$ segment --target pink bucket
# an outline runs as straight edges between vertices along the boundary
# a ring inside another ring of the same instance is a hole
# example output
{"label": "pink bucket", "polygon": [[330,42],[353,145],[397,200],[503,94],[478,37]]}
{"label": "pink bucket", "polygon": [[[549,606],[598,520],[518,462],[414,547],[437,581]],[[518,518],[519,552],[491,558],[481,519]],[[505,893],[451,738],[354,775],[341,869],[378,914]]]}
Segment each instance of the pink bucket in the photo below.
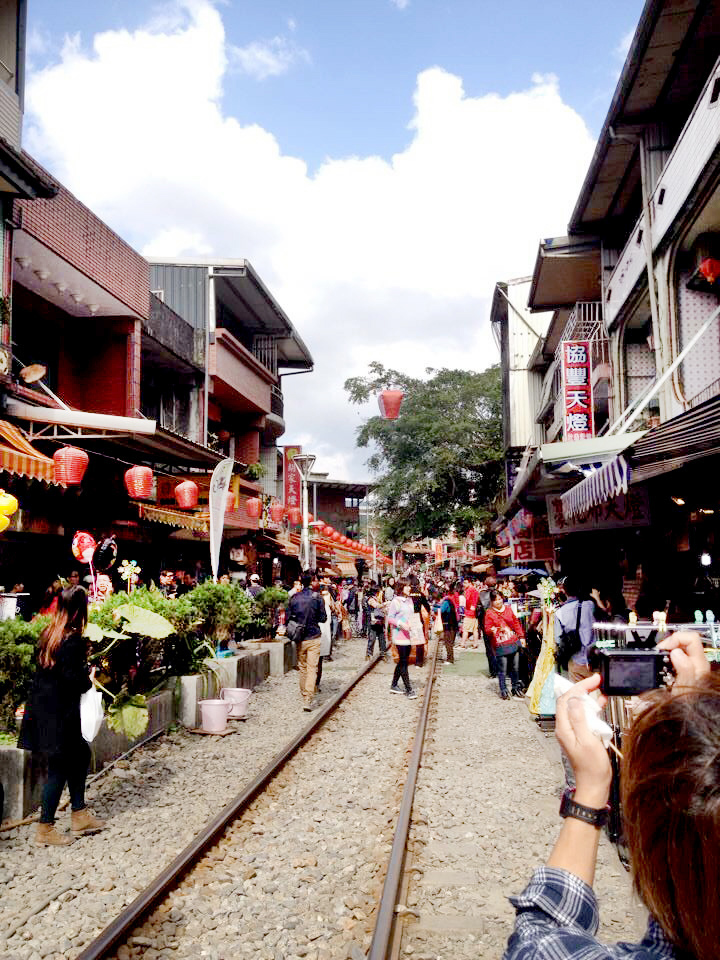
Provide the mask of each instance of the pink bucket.
{"label": "pink bucket", "polygon": [[220,696],[222,700],[231,705],[231,709],[228,716],[235,719],[244,719],[247,715],[247,707],[249,699],[252,693],[252,689],[240,688],[222,688],[220,692]]}
{"label": "pink bucket", "polygon": [[227,719],[232,708],[232,704],[222,699],[208,699],[200,701],[200,705],[202,721],[202,729],[208,732],[221,733],[227,729]]}

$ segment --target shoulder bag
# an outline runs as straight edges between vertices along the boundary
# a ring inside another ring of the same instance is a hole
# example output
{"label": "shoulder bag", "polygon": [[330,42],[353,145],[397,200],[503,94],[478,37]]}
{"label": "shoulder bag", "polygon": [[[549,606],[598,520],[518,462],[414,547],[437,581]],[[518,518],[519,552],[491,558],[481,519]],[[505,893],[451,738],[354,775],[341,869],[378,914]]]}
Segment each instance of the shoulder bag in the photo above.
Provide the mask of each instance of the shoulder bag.
{"label": "shoulder bag", "polygon": [[563,669],[567,669],[571,657],[582,649],[582,643],[580,633],[580,624],[582,608],[582,601],[577,600],[577,614],[575,628],[567,629],[561,623],[561,628],[560,635],[555,639],[556,645],[555,657],[557,665]]}

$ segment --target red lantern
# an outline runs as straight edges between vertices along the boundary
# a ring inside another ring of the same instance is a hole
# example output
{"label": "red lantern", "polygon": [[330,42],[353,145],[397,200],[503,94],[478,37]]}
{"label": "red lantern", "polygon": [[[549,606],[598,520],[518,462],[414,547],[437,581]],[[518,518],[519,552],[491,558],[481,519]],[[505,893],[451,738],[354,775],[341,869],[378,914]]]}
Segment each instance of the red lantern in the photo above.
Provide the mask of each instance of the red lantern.
{"label": "red lantern", "polygon": [[285,514],[285,507],[279,502],[274,500],[269,509],[270,515],[273,522],[278,524],[282,521]]}
{"label": "red lantern", "polygon": [[234,492],[229,492],[226,496],[226,502],[225,513],[231,513],[235,511],[235,503],[236,501]]}
{"label": "red lantern", "polygon": [[249,498],[245,504],[245,509],[248,516],[253,519],[259,519],[262,509],[262,503],[260,499],[256,498]]}
{"label": "red lantern", "polygon": [[231,435],[229,431],[225,429],[221,429],[218,433],[218,439],[223,443],[229,440]]}
{"label": "red lantern", "polygon": [[714,285],[717,280],[720,276],[720,260],[712,258],[705,258],[699,265],[699,271],[710,285]]}
{"label": "red lantern", "polygon": [[153,474],[151,468],[143,466],[135,466],[126,471],[125,476],[125,482],[127,490],[130,496],[135,499],[148,499],[152,496]]}
{"label": "red lantern", "polygon": [[339,542],[341,538],[341,536],[338,531],[333,531],[331,538],[335,543]]}
{"label": "red lantern", "polygon": [[378,401],[381,414],[384,419],[393,420],[397,419],[399,415],[401,405],[404,398],[404,391],[396,389],[386,389],[379,394]]}
{"label": "red lantern", "polygon": [[308,522],[312,522],[314,519],[314,517],[312,513],[308,513]]}
{"label": "red lantern", "polygon": [[301,524],[302,520],[302,511],[297,507],[292,507],[288,509],[287,514],[289,523],[294,526]]}
{"label": "red lantern", "polygon": [[326,537],[331,537],[334,531],[333,527],[329,525],[325,525],[322,529],[322,535]]}
{"label": "red lantern", "polygon": [[88,454],[82,449],[67,446],[60,449],[53,454],[55,480],[68,486],[79,485],[82,481],[89,462]]}
{"label": "red lantern", "polygon": [[180,508],[187,509],[195,507],[198,503],[199,493],[198,485],[194,481],[186,480],[176,485],[174,492],[176,502]]}
{"label": "red lantern", "polygon": [[340,542],[343,545],[348,545],[350,541],[349,540],[347,536],[343,535],[341,535]]}

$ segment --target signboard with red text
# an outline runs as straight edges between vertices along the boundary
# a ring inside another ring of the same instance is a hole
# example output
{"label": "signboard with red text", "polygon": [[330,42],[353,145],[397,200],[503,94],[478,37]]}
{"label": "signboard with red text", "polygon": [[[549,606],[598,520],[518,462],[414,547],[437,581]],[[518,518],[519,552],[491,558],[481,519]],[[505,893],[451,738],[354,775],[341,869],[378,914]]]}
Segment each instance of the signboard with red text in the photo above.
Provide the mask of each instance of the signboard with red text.
{"label": "signboard with red text", "polygon": [[297,508],[302,508],[302,482],[300,474],[292,458],[302,452],[302,446],[286,446],[283,448],[284,504],[287,509],[294,507]]}
{"label": "signboard with red text", "polygon": [[589,341],[563,341],[561,345],[562,351],[562,382],[564,415],[563,424],[563,436],[566,441],[590,438],[594,436],[593,404],[591,376],[590,345]]}

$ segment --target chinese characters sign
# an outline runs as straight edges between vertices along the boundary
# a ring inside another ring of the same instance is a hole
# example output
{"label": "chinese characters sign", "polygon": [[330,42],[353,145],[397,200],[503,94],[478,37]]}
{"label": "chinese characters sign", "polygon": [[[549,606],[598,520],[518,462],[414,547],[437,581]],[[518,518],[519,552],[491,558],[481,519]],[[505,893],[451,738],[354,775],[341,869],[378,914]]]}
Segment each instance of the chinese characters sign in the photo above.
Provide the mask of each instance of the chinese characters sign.
{"label": "chinese characters sign", "polygon": [[590,438],[594,435],[593,408],[589,341],[562,341],[562,380],[564,415],[564,429],[563,434],[565,440],[574,440]]}
{"label": "chinese characters sign", "polygon": [[641,487],[631,487],[626,494],[620,494],[616,497],[591,509],[583,516],[569,520],[563,515],[562,502],[560,496],[548,496],[546,500],[550,534],[556,535],[589,530],[605,530],[629,527],[649,526],[651,521],[647,491]]}
{"label": "chinese characters sign", "polygon": [[286,508],[301,508],[302,486],[301,476],[297,468],[292,459],[296,455],[300,454],[303,449],[299,446],[285,446],[283,450],[284,472],[284,502]]}

